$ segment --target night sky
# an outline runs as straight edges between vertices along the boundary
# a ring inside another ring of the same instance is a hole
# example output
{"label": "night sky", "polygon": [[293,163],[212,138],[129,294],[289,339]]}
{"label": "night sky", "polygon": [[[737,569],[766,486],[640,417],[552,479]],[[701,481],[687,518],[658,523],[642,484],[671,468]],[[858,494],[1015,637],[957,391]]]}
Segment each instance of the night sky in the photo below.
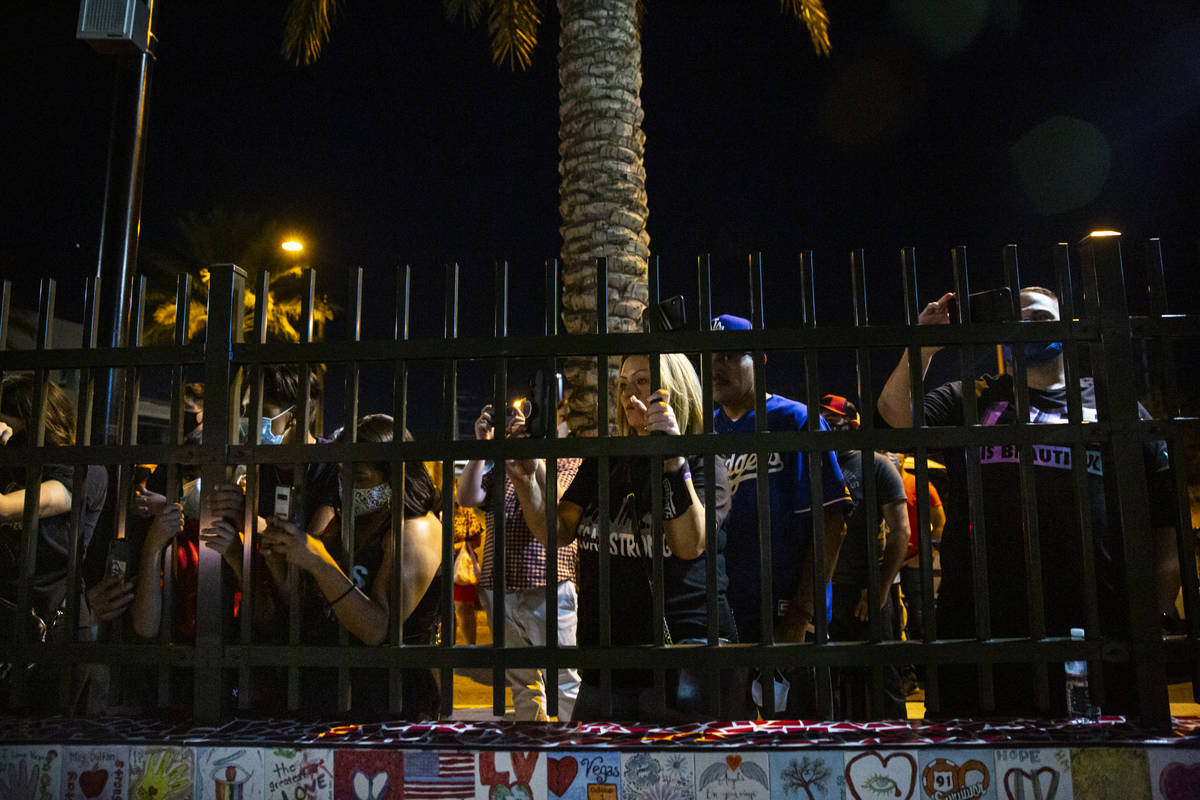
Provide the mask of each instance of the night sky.
{"label": "night sky", "polygon": [[[1194,308],[1200,183],[1200,10],[1191,2],[1144,2],[1107,14],[1094,4],[970,0],[865,4],[828,0],[834,54],[827,60],[814,55],[806,31],[771,2],[649,0],[642,41],[650,247],[662,259],[665,293],[694,293],[695,256],[712,252],[714,289],[729,311],[747,314],[746,253],[764,251],[768,325],[795,324],[796,253],[817,251],[818,321],[847,322],[848,250],[866,247],[873,322],[900,320],[898,247],[918,246],[923,301],[950,287],[948,247],[969,245],[974,287],[998,284],[1002,244],[1021,243],[1023,278],[1049,282],[1049,248],[1103,226],[1124,231],[1131,285],[1140,285],[1140,241],[1161,236],[1177,311]],[[324,56],[314,68],[294,68],[278,56],[284,2],[158,2],[159,46],[152,87],[142,229],[145,247],[170,247],[176,218],[221,206],[287,222],[305,235],[324,287],[337,299],[347,267],[364,266],[373,287],[389,285],[396,263],[410,263],[422,287],[414,298],[414,334],[441,331],[441,264],[457,259],[463,269],[464,335],[489,333],[493,258],[511,260],[514,330],[540,331],[541,262],[557,255],[557,13],[548,8],[534,65],[523,74],[492,66],[485,33],[445,21],[440,3],[347,1]],[[33,305],[35,272],[62,280],[61,315],[78,316],[78,279],[95,271],[112,88],[112,61],[73,39],[78,3],[53,1],[9,11],[3,60],[6,147],[0,273],[17,283],[17,301]],[[390,288],[368,311],[371,331],[390,333]]]}

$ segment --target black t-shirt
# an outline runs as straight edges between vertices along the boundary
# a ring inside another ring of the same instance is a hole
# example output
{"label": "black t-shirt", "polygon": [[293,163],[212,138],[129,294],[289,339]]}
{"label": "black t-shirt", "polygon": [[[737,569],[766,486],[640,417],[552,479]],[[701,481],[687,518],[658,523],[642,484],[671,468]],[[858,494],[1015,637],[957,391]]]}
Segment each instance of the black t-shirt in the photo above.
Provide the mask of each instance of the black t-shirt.
{"label": "black t-shirt", "polygon": [[868,547],[878,560],[882,558],[884,545],[883,532],[883,508],[889,504],[907,502],[902,478],[891,459],[877,452],[873,454],[876,489],[876,521],[881,524],[870,537],[867,528],[862,473],[862,452],[857,450],[838,452],[837,459],[853,501],[853,511],[846,518],[846,530],[833,578],[834,583],[865,587],[868,574]]}
{"label": "black t-shirt", "polygon": [[[1091,514],[1098,600],[1103,631],[1110,635],[1128,634],[1128,616],[1125,608],[1123,548],[1118,516],[1109,516],[1108,509],[1116,509],[1108,458],[1098,444],[1086,444],[1087,498],[1077,499],[1069,445],[1037,445],[1033,447],[1044,605],[1048,633],[1066,636],[1070,628],[1085,626],[1080,508]],[[986,534],[992,635],[1028,635],[1024,528],[1019,483],[1019,446],[998,444],[980,446],[984,530]],[[949,488],[942,496],[948,516],[941,550],[943,579],[938,605],[939,635],[947,637],[974,636],[974,615],[970,523],[966,477],[966,450],[959,448],[945,451]],[[1149,514],[1155,526],[1171,526],[1172,496],[1165,442],[1148,440],[1142,449],[1150,496]],[[1003,426],[1015,421],[1015,405],[1011,375],[978,379],[974,387],[981,426]],[[929,392],[923,399],[927,425],[963,425],[961,382],[951,382]],[[1029,390],[1032,423],[1066,422],[1067,390]],[[1096,421],[1094,386],[1090,378],[1080,382],[1085,421]],[[1139,416],[1149,418],[1148,412],[1139,405]]]}
{"label": "black t-shirt", "polygon": [[[383,561],[385,536],[391,536],[391,507],[358,518],[356,528],[356,548],[349,576],[360,590],[369,596]],[[302,583],[302,641],[309,644],[334,645],[338,644],[340,625],[333,610],[314,581],[306,574]],[[364,720],[387,715],[389,683],[387,669],[355,668],[350,671],[352,718]],[[404,669],[403,674],[403,700],[400,716],[407,719],[424,719],[437,717],[440,695],[433,673],[427,669]],[[434,644],[438,625],[442,582],[438,571],[416,606],[403,623],[401,634],[405,644]],[[324,669],[303,670],[304,710],[321,713],[333,713],[336,700],[336,671]],[[322,538],[330,554],[340,563],[344,552],[340,540],[341,518],[334,517]],[[392,613],[399,612],[399,598],[392,600]],[[352,646],[364,646],[353,635],[348,638]],[[393,568],[401,568],[397,560]]]}
{"label": "black t-shirt", "polygon": [[[30,585],[36,610],[44,619],[61,603],[66,593],[66,580],[70,556],[71,534],[71,511],[39,520],[34,574]],[[16,597],[20,558],[24,545],[23,520],[17,519],[0,526],[0,558],[5,564],[0,570],[0,594],[13,601]],[[84,503],[80,526],[80,553],[85,552],[93,536],[107,494],[108,474],[102,466],[87,466]],[[75,467],[70,465],[48,464],[42,467],[42,482],[59,481],[70,493],[73,489]],[[24,489],[24,474],[22,470],[19,476],[9,471],[3,478],[4,493]]]}
{"label": "black t-shirt", "polygon": [[[613,645],[651,644],[657,627],[664,623],[652,618],[651,559],[652,521],[649,460],[642,458],[614,458],[610,460],[609,541],[611,587],[609,612]],[[581,514],[577,530],[579,602],[578,644],[585,646],[599,645],[599,545],[598,460],[586,458],[562,500],[580,506]],[[668,629],[673,641],[707,636],[706,590],[707,554],[691,560],[676,558],[664,539],[664,602]],[[737,633],[725,594],[727,586],[723,553],[725,538],[722,524],[729,505],[728,482],[723,459],[717,458],[715,471],[717,534],[715,543],[720,636],[736,642]],[[694,487],[702,502],[704,495],[704,458],[688,458]],[[615,685],[642,685],[646,676],[639,672],[625,671],[629,674],[614,673]],[[595,671],[584,670],[584,680],[597,682]]]}

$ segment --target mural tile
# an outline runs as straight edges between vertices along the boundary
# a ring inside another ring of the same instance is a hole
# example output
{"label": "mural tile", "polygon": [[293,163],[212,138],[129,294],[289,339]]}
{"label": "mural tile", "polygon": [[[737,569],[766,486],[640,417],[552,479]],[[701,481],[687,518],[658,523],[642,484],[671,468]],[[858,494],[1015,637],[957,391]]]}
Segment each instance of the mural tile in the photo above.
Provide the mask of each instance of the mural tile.
{"label": "mural tile", "polygon": [[62,796],[65,800],[125,800],[128,794],[129,776],[129,748],[125,746],[97,747],[66,747],[63,771]]}
{"label": "mural tile", "polygon": [[334,800],[333,751],[328,749],[309,748],[293,749],[288,747],[265,750],[265,797],[269,800]]}
{"label": "mural tile", "polygon": [[539,751],[484,751],[477,754],[478,771],[475,795],[476,800],[545,800],[547,796],[547,753]]}
{"label": "mural tile", "polygon": [[1200,797],[1200,749],[1177,747],[1157,747],[1147,749],[1149,772],[1154,800],[1190,800]]}
{"label": "mural tile", "polygon": [[1068,800],[1074,796],[1069,750],[1065,748],[998,748],[993,751],[995,763],[994,779],[997,786],[997,793],[1002,800]]}
{"label": "mural tile", "polygon": [[622,774],[621,793],[622,800],[695,800],[695,753],[671,750],[659,751],[626,752],[622,754]]}
{"label": "mural tile", "polygon": [[594,750],[570,753],[550,753],[547,762],[548,797],[555,800],[620,800],[621,766],[621,754],[614,750]]}
{"label": "mural tile", "polygon": [[62,776],[63,748],[51,745],[0,747],[0,797],[27,798],[31,800],[56,800],[60,795]]}
{"label": "mural tile", "polygon": [[334,796],[340,800],[393,800],[400,796],[403,779],[403,757],[401,752],[389,749],[339,749],[334,752]]}
{"label": "mural tile", "polygon": [[196,778],[194,748],[173,746],[139,746],[130,748],[130,790],[128,796],[130,800],[193,800]]}
{"label": "mural tile", "polygon": [[1090,747],[1070,750],[1073,788],[1076,796],[1090,800],[1148,800],[1152,797],[1146,751],[1139,748],[1115,748]]}
{"label": "mural tile", "polygon": [[968,748],[952,749],[939,749],[921,750],[919,760],[918,791],[915,796],[927,800],[997,800],[997,791],[993,750]]}
{"label": "mural tile", "polygon": [[890,750],[866,750],[862,751],[848,751],[844,753],[843,777],[845,782],[845,797],[849,800],[873,800],[884,797],[896,800],[912,800],[919,797],[918,755],[916,751]]}
{"label": "mural tile", "polygon": [[195,800],[264,800],[266,779],[264,764],[264,750],[252,747],[196,747]]}
{"label": "mural tile", "polygon": [[730,752],[726,751],[705,751],[695,753],[696,797],[700,800],[770,800],[771,792],[770,761],[768,753],[761,751]]}
{"label": "mural tile", "polygon": [[774,750],[770,754],[772,796],[778,798],[800,798],[804,800],[833,800],[849,796],[844,793],[845,782],[843,752],[832,750]]}

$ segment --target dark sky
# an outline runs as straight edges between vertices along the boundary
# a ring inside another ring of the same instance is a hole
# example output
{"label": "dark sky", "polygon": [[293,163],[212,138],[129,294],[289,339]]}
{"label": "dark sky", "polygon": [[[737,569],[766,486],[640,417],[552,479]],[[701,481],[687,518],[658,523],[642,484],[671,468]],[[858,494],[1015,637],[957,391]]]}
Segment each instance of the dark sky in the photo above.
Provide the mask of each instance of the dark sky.
{"label": "dark sky", "polygon": [[[651,245],[663,261],[665,290],[694,293],[694,258],[712,251],[716,294],[734,311],[746,314],[745,263],[749,250],[765,251],[768,324],[794,323],[795,255],[803,247],[817,250],[819,320],[846,321],[847,251],[867,247],[872,315],[881,322],[899,319],[897,249],[915,244],[921,256],[921,294],[934,296],[950,283],[948,247],[968,244],[977,287],[997,283],[1001,244],[1024,244],[1023,274],[1045,280],[1050,246],[1103,225],[1124,231],[1128,253],[1146,236],[1162,236],[1177,301],[1194,305],[1200,187],[1200,10],[1191,2],[1143,2],[1115,11],[1085,3],[1020,3],[1015,0],[929,0],[868,4],[828,0],[834,51],[828,60],[814,56],[805,31],[768,0],[650,0],[643,35],[645,122]],[[315,67],[296,69],[278,57],[284,2],[159,0],[142,231],[146,246],[169,247],[175,219],[219,205],[293,223],[313,245],[310,255],[336,291],[347,266],[366,266],[373,288],[386,284],[396,263],[411,263],[421,288],[414,300],[416,332],[441,330],[441,263],[457,258],[462,264],[464,305],[486,310],[493,256],[511,258],[516,328],[540,314],[521,299],[540,293],[540,263],[557,254],[557,14],[549,8],[533,69],[519,75],[492,66],[484,33],[444,21],[439,3],[348,0],[323,58]],[[79,4],[52,0],[10,10],[3,58],[6,147],[0,273],[18,283],[18,299],[31,296],[35,272],[64,280],[63,313],[71,317],[79,302],[69,287],[95,267],[112,88],[112,63],[72,37]],[[491,314],[464,314],[464,333],[486,333]],[[391,330],[385,301],[371,313],[381,332]]]}

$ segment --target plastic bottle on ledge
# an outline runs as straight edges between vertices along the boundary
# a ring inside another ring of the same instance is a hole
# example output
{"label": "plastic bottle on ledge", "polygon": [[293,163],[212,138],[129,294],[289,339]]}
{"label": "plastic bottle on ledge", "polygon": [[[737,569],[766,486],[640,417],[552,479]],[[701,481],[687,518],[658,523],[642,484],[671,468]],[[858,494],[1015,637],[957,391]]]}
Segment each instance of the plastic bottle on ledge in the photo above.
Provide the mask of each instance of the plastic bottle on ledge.
{"label": "plastic bottle on ledge", "polygon": [[[1101,710],[1091,702],[1087,660],[1065,661],[1064,666],[1068,718],[1077,721],[1093,721],[1099,718]],[[1080,628],[1071,628],[1070,633],[1071,639],[1083,641],[1086,633]]]}

